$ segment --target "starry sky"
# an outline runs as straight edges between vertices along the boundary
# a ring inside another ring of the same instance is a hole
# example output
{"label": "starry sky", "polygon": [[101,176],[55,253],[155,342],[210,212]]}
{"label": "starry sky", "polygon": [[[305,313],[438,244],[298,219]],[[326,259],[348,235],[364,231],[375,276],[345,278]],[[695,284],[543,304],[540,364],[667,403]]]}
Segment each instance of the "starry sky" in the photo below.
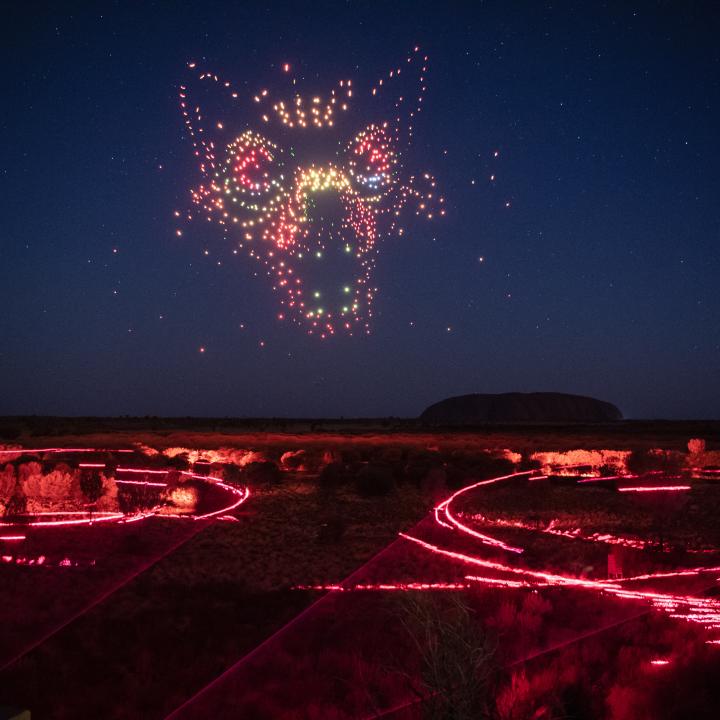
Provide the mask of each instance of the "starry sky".
{"label": "starry sky", "polygon": [[[438,399],[467,392],[558,391],[595,396],[616,403],[628,418],[719,418],[720,412],[720,18],[714,3],[418,2],[214,3],[22,3],[4,11],[3,36],[0,256],[0,414],[260,416],[309,417],[413,416]],[[277,321],[277,297],[256,264],[232,248],[215,226],[193,222],[177,237],[175,211],[191,207],[189,191],[200,179],[176,98],[191,58],[252,91],[272,81],[282,63],[290,63],[309,86],[329,87],[344,75],[363,88],[402,60],[416,44],[430,55],[426,99],[405,164],[411,172],[431,171],[446,199],[446,217],[408,223],[404,236],[383,239],[374,275],[377,292],[371,334],[320,340],[294,325]]]}

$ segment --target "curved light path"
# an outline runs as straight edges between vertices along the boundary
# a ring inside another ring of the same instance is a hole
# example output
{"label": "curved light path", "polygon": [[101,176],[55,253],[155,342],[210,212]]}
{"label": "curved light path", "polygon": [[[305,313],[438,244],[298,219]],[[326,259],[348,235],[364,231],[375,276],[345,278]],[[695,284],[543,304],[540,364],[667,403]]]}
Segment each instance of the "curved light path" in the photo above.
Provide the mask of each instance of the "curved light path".
{"label": "curved light path", "polygon": [[[669,578],[695,577],[720,571],[720,566],[710,567],[682,568],[675,571],[651,573],[616,579],[594,580],[546,570],[533,570],[489,559],[474,553],[463,553],[401,532],[399,536],[430,552],[475,568],[481,568],[509,576],[509,578],[489,578],[471,574],[464,576],[467,581],[486,585],[530,588],[554,586],[562,586],[596,591],[619,598],[650,603],[652,607],[666,612],[671,617],[697,623],[709,630],[720,630],[720,601],[714,597],[703,597],[684,594],[660,592],[644,587],[633,587],[632,583],[648,583]],[[520,556],[524,548],[507,544],[498,538],[476,531],[459,520],[457,511],[453,507],[458,498],[474,490],[501,482],[526,476],[529,481],[543,477],[531,477],[532,471],[503,476],[471,484],[458,490],[434,509],[434,516],[438,526],[480,541],[484,545]],[[636,548],[645,546],[642,541],[608,535],[580,535],[546,528],[542,531],[567,537],[610,544],[618,544]],[[619,491],[654,492],[674,492],[690,490],[688,485],[656,485],[649,487],[618,488]],[[539,530],[526,523],[517,523],[502,521],[488,521],[499,526],[512,526],[531,531]],[[717,582],[719,578],[713,577],[709,582]],[[719,644],[714,640],[709,640],[710,644]]]}
{"label": "curved light path", "polygon": [[[200,514],[194,513],[183,513],[169,514],[163,505],[159,504],[147,510],[130,513],[107,511],[72,511],[38,512],[19,515],[20,520],[0,522],[0,528],[60,527],[65,526],[92,525],[103,523],[132,523],[151,517],[160,517],[164,519],[204,520],[212,518],[226,516],[246,501],[250,494],[248,487],[236,487],[228,484],[217,478],[184,471],[179,473],[187,478],[205,483],[221,490],[226,499],[218,509]],[[164,470],[137,468],[123,468],[119,467],[114,470],[119,475],[136,474],[158,476],[167,476],[172,470]],[[168,486],[169,482],[126,479],[115,477],[114,482],[119,485],[142,486],[163,488]],[[79,467],[85,469],[90,468],[100,470],[106,466],[102,463],[80,463]],[[0,540],[8,540],[11,536],[0,536]],[[64,452],[79,452],[79,449],[69,449]],[[60,449],[53,449],[54,453],[64,451]],[[49,452],[46,448],[41,452]]]}

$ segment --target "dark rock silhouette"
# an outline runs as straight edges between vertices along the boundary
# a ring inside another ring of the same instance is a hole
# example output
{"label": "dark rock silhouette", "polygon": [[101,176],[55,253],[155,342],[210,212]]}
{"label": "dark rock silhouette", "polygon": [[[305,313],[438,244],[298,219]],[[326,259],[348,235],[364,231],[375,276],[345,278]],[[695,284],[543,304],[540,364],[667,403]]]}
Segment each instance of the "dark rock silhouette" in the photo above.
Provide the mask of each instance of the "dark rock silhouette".
{"label": "dark rock silhouette", "polygon": [[425,422],[437,425],[471,425],[492,422],[569,422],[573,423],[604,422],[622,420],[622,412],[613,404],[592,398],[570,394],[547,392],[532,393],[471,394],[448,398],[430,406],[421,414],[420,419]]}

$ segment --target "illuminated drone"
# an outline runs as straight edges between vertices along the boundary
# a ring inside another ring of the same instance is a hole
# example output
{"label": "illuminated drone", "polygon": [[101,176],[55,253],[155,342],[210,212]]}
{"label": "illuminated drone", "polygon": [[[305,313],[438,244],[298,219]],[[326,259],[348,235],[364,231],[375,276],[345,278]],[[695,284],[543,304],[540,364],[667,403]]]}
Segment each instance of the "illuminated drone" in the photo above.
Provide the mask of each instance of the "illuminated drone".
{"label": "illuminated drone", "polygon": [[[403,209],[410,203],[418,216],[445,215],[444,199],[435,192],[435,179],[429,174],[404,176],[402,163],[413,133],[413,121],[422,106],[428,60],[415,48],[402,66],[396,68],[361,95],[350,80],[342,80],[327,94],[299,94],[288,64],[281,68],[292,89],[284,94],[265,89],[250,95],[189,62],[194,81],[180,87],[180,107],[204,179],[191,193],[197,214],[223,227],[236,253],[240,247],[265,265],[283,307],[277,317],[304,324],[309,332],[323,338],[341,332],[368,331],[376,289],[371,282],[379,241],[385,236],[405,233],[400,221]],[[364,116],[390,118],[371,122],[347,138],[354,105],[365,104]],[[247,105],[257,110],[257,128],[240,125],[239,116],[247,117]],[[214,110],[205,110],[214,101],[219,106]],[[203,92],[208,103],[197,97]]]}

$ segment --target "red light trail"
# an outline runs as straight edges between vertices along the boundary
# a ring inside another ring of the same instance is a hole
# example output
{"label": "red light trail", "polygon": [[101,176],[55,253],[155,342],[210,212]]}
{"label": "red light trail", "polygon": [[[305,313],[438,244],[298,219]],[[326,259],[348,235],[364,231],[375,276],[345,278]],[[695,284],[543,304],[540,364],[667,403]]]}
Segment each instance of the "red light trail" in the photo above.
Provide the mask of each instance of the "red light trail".
{"label": "red light trail", "polygon": [[127,480],[123,480],[115,479],[116,484],[133,485],[139,486],[162,487],[167,487],[167,483],[157,482],[143,481]]}
{"label": "red light trail", "polygon": [[91,448],[72,448],[53,447],[49,448],[34,448],[0,449],[0,455],[18,454],[19,455],[26,454],[49,453],[133,453],[137,451],[130,449],[113,449]]}
{"label": "red light trail", "polygon": [[691,489],[691,486],[687,485],[666,485],[664,486],[635,486],[621,487],[617,488],[619,492],[634,492],[638,493],[661,492],[673,492],[686,491]]}
{"label": "red light trail", "polygon": [[[404,592],[434,590],[463,590],[471,587],[470,583],[446,582],[409,582],[407,583],[362,583],[349,585],[337,584],[297,585],[291,589],[298,590],[329,591],[346,592],[379,591],[400,591]],[[511,581],[498,581],[500,583],[509,582]]]}
{"label": "red light trail", "polygon": [[[482,567],[504,574],[522,578],[522,580],[512,580],[465,575],[465,579],[487,585],[518,587],[562,586],[596,591],[623,599],[649,602],[654,608],[665,611],[670,617],[698,623],[709,629],[720,628],[720,600],[689,595],[657,592],[649,589],[633,590],[624,587],[626,583],[655,581],[675,577],[689,577],[720,570],[717,566],[682,569],[676,571],[651,573],[610,580],[597,580],[575,577],[570,575],[519,567],[442,547],[405,533],[398,533],[401,537],[434,554],[446,557],[464,564]],[[510,545],[484,533],[480,533],[458,521],[450,509],[457,498],[473,490],[504,481],[523,477],[533,473],[525,472],[507,475],[471,484],[457,491],[434,509],[434,516],[438,525],[447,528],[441,516],[450,521],[456,530],[479,540],[482,544],[517,554],[522,553],[523,548]],[[578,534],[555,531],[550,527],[542,530],[573,539],[588,539],[600,542],[627,544],[627,539],[598,534],[578,538]],[[666,486],[642,488],[651,492],[689,490],[690,486]],[[494,521],[499,525],[511,526],[533,531],[538,529],[526,523]]]}
{"label": "red light trail", "polygon": [[[633,589],[628,586],[632,583],[661,581],[670,578],[690,578],[720,571],[720,567],[698,567],[643,574],[608,580],[582,578],[557,572],[520,567],[466,552],[460,552],[407,533],[399,533],[400,537],[431,553],[466,565],[483,568],[499,574],[499,578],[472,574],[463,575],[466,582],[487,587],[527,588],[558,587],[599,592],[619,599],[647,603],[653,609],[665,612],[669,617],[699,624],[710,631],[720,629],[720,600],[713,597],[701,597],[690,594],[657,591],[651,588]],[[533,479],[531,471],[507,475],[474,483],[458,490],[432,510],[436,525],[446,531],[451,530],[454,543],[459,533],[491,548],[504,551],[520,556],[524,548],[509,544],[486,533],[480,533],[459,520],[453,506],[458,499],[470,492],[504,481],[522,478]],[[494,521],[477,514],[475,518],[498,526],[513,527],[532,532],[545,532],[570,539],[622,545],[636,549],[646,548],[645,541],[604,534],[583,535],[580,530],[570,531],[555,530],[552,523],[544,529],[519,521]],[[407,591],[427,585],[429,589],[464,589],[461,583],[424,583],[415,580],[401,583],[333,584],[299,587],[310,589],[347,592],[368,590]],[[656,485],[649,488],[650,492],[691,490],[690,486]]]}

